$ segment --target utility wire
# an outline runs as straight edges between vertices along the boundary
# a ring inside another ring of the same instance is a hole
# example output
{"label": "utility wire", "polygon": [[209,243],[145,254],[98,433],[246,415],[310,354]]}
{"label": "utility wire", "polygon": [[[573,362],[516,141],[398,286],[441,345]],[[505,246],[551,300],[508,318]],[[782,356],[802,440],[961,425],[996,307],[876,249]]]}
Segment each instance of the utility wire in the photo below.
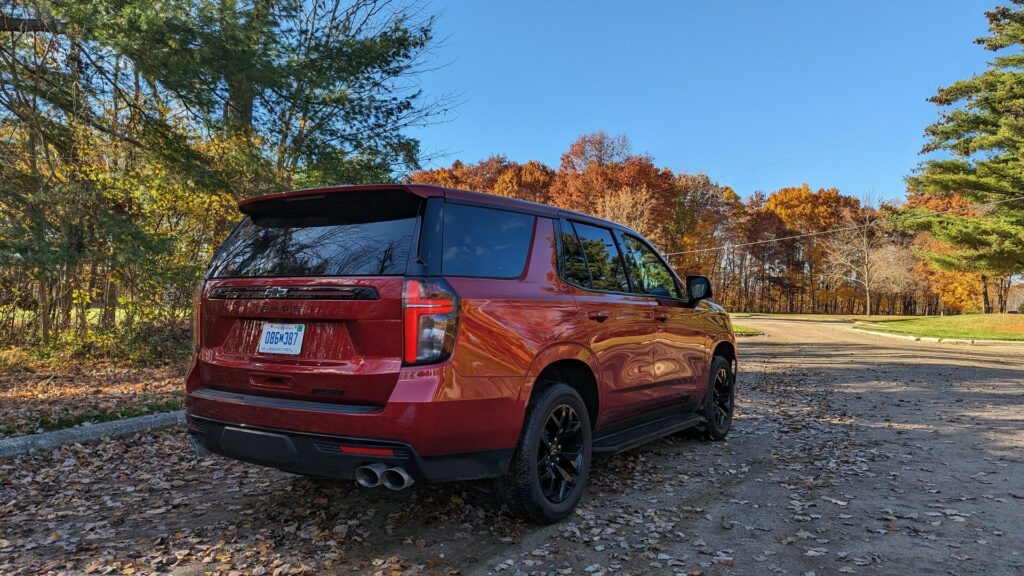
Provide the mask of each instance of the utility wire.
{"label": "utility wire", "polygon": [[[850,226],[846,227],[789,236],[736,244],[732,244],[715,247],[690,250],[663,254],[666,257],[670,257],[685,254],[698,253],[737,248],[748,246],[771,243],[827,234],[864,228],[878,224],[876,222],[866,224]],[[983,208],[1014,201],[1024,200],[1024,197],[1015,197],[978,205],[975,207]]]}
{"label": "utility wire", "polygon": [[874,225],[874,223],[869,224],[860,225],[796,235],[743,243],[707,248],[698,249],[662,254],[667,257],[685,254],[705,252],[736,248],[755,245],[771,243],[838,232],[858,229],[868,227]]}

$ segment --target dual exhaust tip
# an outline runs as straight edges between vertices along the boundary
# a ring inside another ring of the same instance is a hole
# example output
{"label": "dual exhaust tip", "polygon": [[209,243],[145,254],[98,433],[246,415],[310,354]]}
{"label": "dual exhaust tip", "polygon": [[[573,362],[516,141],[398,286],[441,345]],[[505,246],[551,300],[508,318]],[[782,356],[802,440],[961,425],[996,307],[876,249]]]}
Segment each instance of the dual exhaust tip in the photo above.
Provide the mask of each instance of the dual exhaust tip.
{"label": "dual exhaust tip", "polygon": [[382,463],[376,463],[362,466],[355,470],[355,480],[361,487],[372,488],[382,485],[391,490],[402,490],[414,484],[414,480],[405,469],[399,466],[392,466]]}

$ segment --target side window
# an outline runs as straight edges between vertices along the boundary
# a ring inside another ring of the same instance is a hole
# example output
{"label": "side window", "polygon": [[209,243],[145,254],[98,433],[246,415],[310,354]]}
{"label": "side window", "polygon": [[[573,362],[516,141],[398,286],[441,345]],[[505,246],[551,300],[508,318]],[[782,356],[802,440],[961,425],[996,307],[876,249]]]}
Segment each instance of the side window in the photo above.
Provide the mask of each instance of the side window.
{"label": "side window", "polygon": [[585,224],[573,222],[590,276],[590,285],[593,289],[625,292],[630,291],[621,259],[610,230]]}
{"label": "side window", "polygon": [[676,298],[681,298],[672,273],[653,250],[644,242],[639,239],[625,233],[623,237],[624,249],[627,253],[625,258],[631,274],[637,285],[637,291],[652,295]]}
{"label": "side window", "polygon": [[534,225],[534,216],[509,211],[449,203],[445,205],[442,257],[442,274],[454,276],[515,278],[522,274],[531,242]]}
{"label": "side window", "polygon": [[563,273],[565,280],[583,287],[590,287],[590,275],[587,269],[586,261],[583,256],[580,242],[569,220],[562,219],[560,223],[561,235],[560,241],[562,254]]}

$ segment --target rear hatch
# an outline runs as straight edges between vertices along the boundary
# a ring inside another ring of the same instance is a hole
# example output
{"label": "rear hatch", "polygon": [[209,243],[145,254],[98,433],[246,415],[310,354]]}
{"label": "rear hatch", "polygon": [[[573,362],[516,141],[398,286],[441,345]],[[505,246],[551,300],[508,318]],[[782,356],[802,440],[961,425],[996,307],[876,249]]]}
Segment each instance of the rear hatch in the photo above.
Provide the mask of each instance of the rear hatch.
{"label": "rear hatch", "polygon": [[361,190],[268,199],[243,205],[247,216],[215,255],[204,286],[200,319],[200,373],[204,387],[258,395],[349,404],[385,405],[396,383],[402,362],[402,298],[404,275],[413,251],[423,199],[401,190]]}

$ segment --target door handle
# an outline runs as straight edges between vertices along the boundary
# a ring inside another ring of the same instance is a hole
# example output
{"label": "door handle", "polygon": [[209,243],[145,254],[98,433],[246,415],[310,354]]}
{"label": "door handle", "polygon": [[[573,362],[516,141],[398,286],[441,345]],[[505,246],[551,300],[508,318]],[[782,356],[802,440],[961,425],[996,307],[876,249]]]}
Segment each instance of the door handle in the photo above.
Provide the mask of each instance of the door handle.
{"label": "door handle", "polygon": [[650,315],[651,318],[661,322],[665,322],[669,318],[669,314],[665,312],[651,312]]}
{"label": "door handle", "polygon": [[598,322],[602,322],[606,320],[609,316],[609,312],[605,311],[590,311],[587,315],[589,319],[594,320]]}

